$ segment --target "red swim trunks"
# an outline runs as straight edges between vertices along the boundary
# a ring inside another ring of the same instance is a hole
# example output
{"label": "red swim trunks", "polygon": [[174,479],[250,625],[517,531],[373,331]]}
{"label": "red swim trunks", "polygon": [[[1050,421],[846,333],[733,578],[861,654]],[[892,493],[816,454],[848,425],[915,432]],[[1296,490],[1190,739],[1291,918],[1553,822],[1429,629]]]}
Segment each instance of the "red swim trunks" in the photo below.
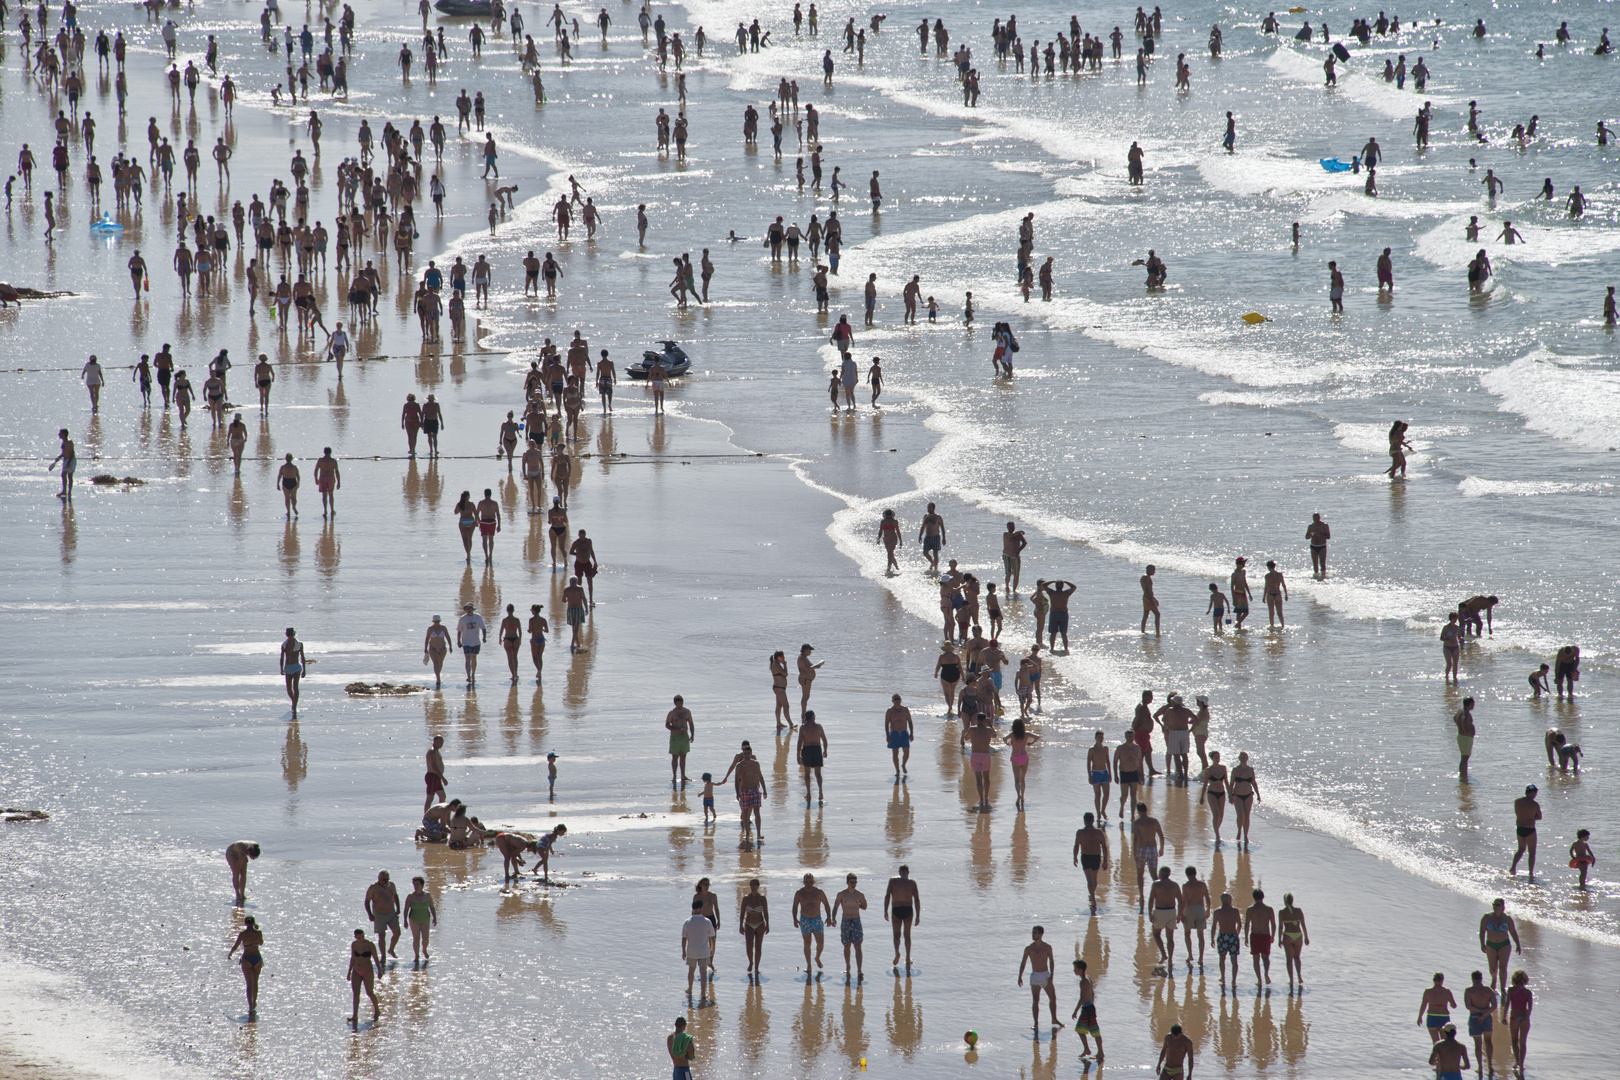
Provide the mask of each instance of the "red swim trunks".
{"label": "red swim trunks", "polygon": [[1133,733],[1134,740],[1139,748],[1146,754],[1151,752],[1151,731],[1136,730]]}
{"label": "red swim trunks", "polygon": [[1250,937],[1250,948],[1251,954],[1261,956],[1269,956],[1272,942],[1272,937],[1253,934]]}
{"label": "red swim trunks", "polygon": [[439,774],[430,771],[425,774],[426,791],[429,796],[445,793],[444,778]]}
{"label": "red swim trunks", "polygon": [[493,536],[496,531],[497,521],[484,521],[480,520],[479,525],[480,533],[484,536]]}

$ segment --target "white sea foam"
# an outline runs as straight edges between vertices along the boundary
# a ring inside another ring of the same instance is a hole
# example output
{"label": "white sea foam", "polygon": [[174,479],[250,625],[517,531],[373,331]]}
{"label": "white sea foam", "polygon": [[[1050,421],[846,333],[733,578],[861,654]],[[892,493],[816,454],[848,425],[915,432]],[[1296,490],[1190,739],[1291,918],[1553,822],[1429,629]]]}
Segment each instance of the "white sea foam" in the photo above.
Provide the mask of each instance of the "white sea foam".
{"label": "white sea foam", "polygon": [[1569,492],[1609,490],[1613,485],[1600,483],[1581,483],[1565,481],[1517,481],[1491,480],[1474,476],[1468,476],[1458,484],[1459,491],[1465,498],[1478,498],[1491,496],[1522,497]]}
{"label": "white sea foam", "polygon": [[1317,86],[1339,98],[1346,98],[1392,118],[1414,117],[1424,101],[1433,101],[1439,107],[1451,102],[1454,98],[1427,90],[1421,96],[1410,90],[1401,90],[1383,81],[1381,64],[1376,66],[1370,60],[1340,64],[1336,73],[1337,85],[1331,89],[1326,88],[1323,67],[1327,52],[1305,52],[1291,42],[1280,46],[1267,62],[1270,68],[1286,78]]}
{"label": "white sea foam", "polygon": [[[1479,242],[1465,239],[1467,216],[1454,216],[1418,238],[1414,247],[1415,254],[1438,268],[1455,270],[1464,269],[1479,249],[1486,248],[1495,270],[1514,264],[1561,265],[1620,250],[1620,229],[1568,225],[1547,226],[1532,224],[1512,217],[1514,210],[1508,207],[1488,216],[1480,214],[1481,233]],[[1524,236],[1524,242],[1504,246],[1497,241],[1504,220],[1515,220],[1514,228]]]}
{"label": "white sea foam", "polygon": [[1529,428],[1592,450],[1608,451],[1620,447],[1620,371],[1602,367],[1594,359],[1559,357],[1542,347],[1527,355],[1484,374],[1480,380],[1485,389],[1500,399],[1499,410],[1521,415]]}

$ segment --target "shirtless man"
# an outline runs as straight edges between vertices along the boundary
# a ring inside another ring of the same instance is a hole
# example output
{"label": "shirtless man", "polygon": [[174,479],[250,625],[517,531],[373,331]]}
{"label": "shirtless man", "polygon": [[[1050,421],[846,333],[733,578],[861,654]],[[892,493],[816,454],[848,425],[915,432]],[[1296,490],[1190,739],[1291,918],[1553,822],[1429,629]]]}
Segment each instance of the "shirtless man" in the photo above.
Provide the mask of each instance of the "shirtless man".
{"label": "shirtless man", "polygon": [[1028,541],[1023,531],[1016,529],[1014,522],[1008,521],[1002,539],[1002,560],[1004,571],[1004,589],[1007,596],[1016,597],[1021,569],[1021,554],[1028,545]]}
{"label": "shirtless man", "polygon": [[571,577],[568,586],[564,587],[563,594],[567,622],[571,629],[570,654],[585,652],[581,643],[582,628],[585,622],[588,602],[585,588],[581,586],[577,577]]}
{"label": "shirtless man", "polygon": [[801,720],[797,745],[797,762],[803,767],[806,792],[806,806],[810,806],[810,788],[812,776],[815,782],[819,804],[824,804],[822,769],[828,749],[828,740],[825,729],[816,719],[813,711],[806,711]]}
{"label": "shirtless man", "polygon": [[1525,789],[1525,794],[1514,801],[1514,811],[1516,822],[1517,848],[1509,872],[1515,875],[1521,858],[1528,854],[1528,879],[1533,882],[1537,847],[1537,835],[1536,822],[1542,818],[1542,811],[1537,799],[1537,786],[1531,785]]}
{"label": "shirtless man", "polygon": [[528,515],[538,515],[543,513],[546,472],[544,454],[541,443],[531,441],[521,458],[521,469],[529,500]]}
{"label": "shirtless man", "polygon": [[1221,904],[1210,915],[1211,927],[1217,949],[1221,983],[1223,994],[1226,986],[1226,961],[1231,958],[1232,984],[1235,992],[1237,982],[1243,913],[1232,904],[1230,893],[1222,893]]}
{"label": "shirtless man", "polygon": [[1091,913],[1096,915],[1097,905],[1096,892],[1098,871],[1110,867],[1111,860],[1107,833],[1094,825],[1094,815],[1086,812],[1083,816],[1083,826],[1076,832],[1073,854],[1074,864],[1082,868],[1086,879]]}
{"label": "shirtless man", "polygon": [[1094,808],[1099,819],[1106,819],[1106,806],[1108,801],[1112,776],[1109,750],[1105,744],[1105,733],[1099,729],[1094,736],[1094,745],[1087,750],[1087,766],[1089,777],[1094,793]]}
{"label": "shirtless man", "polygon": [[1154,726],[1153,715],[1149,707],[1153,699],[1153,691],[1143,691],[1141,702],[1137,705],[1134,713],[1132,727],[1133,736],[1143,755],[1149,777],[1161,773],[1151,764],[1152,744],[1151,739]]}
{"label": "shirtless man", "polygon": [[1065,580],[1046,581],[1045,590],[1050,600],[1050,608],[1048,616],[1048,633],[1049,645],[1055,652],[1057,636],[1061,634],[1063,641],[1063,650],[1066,655],[1069,649],[1069,640],[1067,634],[1069,622],[1069,606],[1070,598],[1077,588],[1073,583]]}
{"label": "shirtless man", "polygon": [[1472,697],[1464,698],[1462,708],[1452,717],[1457,730],[1457,743],[1460,755],[1459,778],[1463,782],[1468,782],[1468,762],[1471,754],[1476,733],[1476,727],[1472,712],[1475,703]]}
{"label": "shirtless man", "polygon": [[801,688],[801,717],[806,714],[808,707],[808,701],[811,691],[811,686],[822,663],[811,664],[809,654],[814,651],[813,646],[803,643],[797,660],[798,674],[798,681]]}
{"label": "shirtless man", "polygon": [[1052,947],[1044,941],[1044,928],[1038,925],[1032,928],[1032,942],[1024,949],[1020,964],[1017,983],[1021,988],[1024,984],[1024,973],[1027,966],[1030,971],[1030,987],[1032,994],[1032,1005],[1033,1027],[1038,1033],[1040,1029],[1039,1011],[1040,999],[1043,990],[1047,995],[1053,1030],[1060,1028],[1056,1015],[1055,988],[1053,984],[1054,966],[1054,956]]}
{"label": "shirtless man", "polygon": [[228,846],[224,854],[231,872],[235,906],[245,906],[245,892],[247,880],[247,865],[250,860],[256,860],[261,854],[261,847],[257,842],[239,841]]}
{"label": "shirtless man", "polygon": [[920,892],[916,884],[910,877],[909,866],[901,865],[898,869],[898,876],[890,879],[884,897],[884,918],[891,923],[895,952],[893,964],[897,971],[900,962],[902,937],[904,942],[906,968],[908,975],[911,964],[911,932],[913,925],[920,925],[921,907]]}
{"label": "shirtless man", "polygon": [[1183,698],[1173,693],[1165,704],[1154,715],[1161,725],[1166,747],[1167,772],[1173,775],[1178,772],[1181,782],[1185,785],[1188,780],[1189,766],[1190,730],[1195,714],[1184,706]]}
{"label": "shirtless man", "polygon": [[932,573],[938,575],[940,552],[946,541],[946,527],[943,517],[936,512],[936,504],[930,502],[919,529],[918,538]]}
{"label": "shirtless man", "polygon": [[682,695],[676,695],[673,700],[673,707],[666,715],[665,727],[669,734],[669,751],[671,758],[672,786],[678,784],[683,786],[689,781],[685,769],[686,759],[695,736],[695,723],[691,711],[685,707]]}
{"label": "shirtless man", "polygon": [[1182,917],[1184,900],[1181,887],[1171,879],[1171,868],[1167,866],[1158,868],[1157,876],[1149,890],[1150,923],[1153,931],[1153,939],[1167,972],[1173,967],[1174,932]]}
{"label": "shirtless man", "polygon": [[964,728],[959,741],[965,748],[971,741],[970,764],[974,779],[978,801],[976,811],[980,813],[989,812],[989,772],[992,762],[992,744],[995,734],[988,716],[981,712],[976,716],[974,725]]}
{"label": "shirtless man", "polygon": [[1144,871],[1150,880],[1157,877],[1158,863],[1165,851],[1165,837],[1160,822],[1148,814],[1148,806],[1143,802],[1137,802],[1136,807],[1136,817],[1131,826],[1131,832],[1138,892],[1139,912],[1145,911]]}
{"label": "shirtless man", "polygon": [[910,710],[903,706],[901,695],[893,694],[891,707],[885,712],[885,728],[887,744],[891,751],[894,762],[896,781],[903,781],[906,777],[911,743],[914,736],[914,723]]}
{"label": "shirtless man", "polygon": [[499,503],[492,496],[492,489],[485,488],[484,498],[478,501],[475,509],[486,565],[492,565],[494,537],[501,530],[500,511]]}
{"label": "shirtless man", "polygon": [[1194,1066],[1194,1044],[1183,1032],[1181,1024],[1172,1024],[1169,1034],[1165,1037],[1156,1066],[1160,1080],[1191,1080]]}
{"label": "shirtless man", "polygon": [[1464,992],[1462,1003],[1468,1014],[1468,1032],[1473,1037],[1476,1060],[1482,1064],[1494,1057],[1493,1037],[1494,1021],[1493,1015],[1496,1009],[1498,998],[1496,992],[1483,982],[1483,973],[1477,970],[1471,974],[1472,983]]}
{"label": "shirtless man", "polygon": [[1328,524],[1323,521],[1319,513],[1314,513],[1312,523],[1306,528],[1305,537],[1309,543],[1313,572],[1319,578],[1325,577],[1327,560],[1327,543],[1331,536]]}
{"label": "shirtless man", "polygon": [[760,764],[753,754],[749,742],[743,741],[740,753],[736,756],[721,783],[735,775],[734,791],[741,810],[741,830],[747,840],[751,834],[750,814],[759,840],[763,841],[761,807],[767,792]]}
{"label": "shirtless man", "polygon": [[846,968],[846,984],[849,980],[850,954],[853,946],[855,960],[856,982],[864,982],[862,949],[864,934],[860,913],[868,907],[866,897],[856,888],[857,876],[851,873],[846,876],[846,889],[837,894],[832,904],[831,911],[834,917],[830,925],[838,925]]}
{"label": "shirtless man", "polygon": [[825,920],[833,916],[832,908],[824,892],[816,886],[814,876],[806,872],[803,877],[804,885],[794,893],[791,912],[794,926],[802,932],[806,974],[811,974],[812,954],[811,944],[814,938],[815,950],[813,962],[816,969],[823,967],[821,958],[824,947]]}
{"label": "shirtless man", "polygon": [[1104,1059],[1103,1046],[1095,1006],[1095,994],[1094,985],[1086,972],[1087,965],[1085,960],[1077,959],[1073,962],[1074,972],[1079,980],[1079,994],[1077,1004],[1071,1018],[1076,1020],[1075,1030],[1082,1040],[1082,1061],[1091,1058],[1088,1035],[1097,1040],[1097,1061],[1100,1065]]}
{"label": "shirtless man", "polygon": [[1476,595],[1460,603],[1458,607],[1459,618],[1465,636],[1471,626],[1475,637],[1480,636],[1482,631],[1492,636],[1494,632],[1491,625],[1493,608],[1500,602],[1496,596]]}
{"label": "shirtless man", "polygon": [[1192,934],[1195,929],[1198,934],[1198,963],[1201,971],[1204,963],[1205,945],[1205,930],[1207,926],[1210,896],[1207,884],[1198,877],[1196,867],[1189,866],[1185,868],[1186,881],[1181,887],[1181,897],[1182,911],[1180,920],[1183,927],[1189,971],[1192,966]]}
{"label": "shirtless man", "polygon": [[1255,902],[1244,913],[1244,928],[1253,961],[1258,988],[1261,984],[1262,968],[1265,984],[1270,982],[1269,970],[1270,948],[1276,934],[1276,919],[1274,910],[1263,902],[1263,890],[1255,889],[1252,894]]}
{"label": "shirtless man", "polygon": [[1459,1080],[1470,1064],[1466,1046],[1456,1039],[1456,1027],[1452,1024],[1446,1024],[1441,1030],[1442,1038],[1434,1044],[1429,1061],[1434,1066],[1439,1080]]}
{"label": "shirtless man", "polygon": [[1235,629],[1242,629],[1244,621],[1249,613],[1251,594],[1246,577],[1246,557],[1236,557],[1235,568],[1230,578],[1231,598]]}
{"label": "shirtless man", "polygon": [[330,447],[325,447],[322,457],[318,459],[313,469],[314,478],[321,497],[322,517],[335,516],[335,490],[341,486],[341,479],[339,467]]}
{"label": "shirtless man", "polygon": [[569,553],[573,559],[573,567],[576,576],[583,579],[587,588],[589,606],[594,607],[594,578],[598,572],[598,563],[593,541],[587,537],[586,531],[582,528],[577,531],[577,538],[569,548]]}
{"label": "shirtless man", "polygon": [[1282,605],[1288,596],[1287,588],[1283,573],[1277,570],[1275,561],[1267,561],[1266,566],[1268,571],[1263,582],[1263,594],[1268,612],[1268,623],[1273,627],[1286,625]]}
{"label": "shirtless man", "polygon": [[1451,1010],[1457,1004],[1451,991],[1444,987],[1444,974],[1437,972],[1433,976],[1432,986],[1423,992],[1416,1023],[1426,1026],[1431,1036],[1431,1043],[1438,1043],[1441,1037],[1442,1031],[1449,1023]]}
{"label": "shirtless man", "polygon": [[445,766],[442,754],[442,748],[445,741],[443,736],[436,735],[425,755],[425,780],[427,792],[424,807],[424,816],[432,806],[436,795],[440,803],[444,803],[447,797],[446,786]]}
{"label": "shirtless man", "polygon": [[1150,564],[1146,567],[1146,571],[1139,580],[1142,591],[1143,616],[1141,622],[1140,632],[1145,633],[1147,620],[1151,614],[1155,624],[1155,634],[1160,634],[1160,611],[1158,602],[1154,594],[1153,577],[1156,572],[1156,567]]}
{"label": "shirtless man", "polygon": [[1127,805],[1135,803],[1142,784],[1143,757],[1132,730],[1126,729],[1123,743],[1115,749],[1113,757],[1114,773],[1120,788],[1120,797],[1117,816],[1124,820]]}
{"label": "shirtless man", "polygon": [[[388,929],[392,928],[392,938],[385,948],[388,956],[397,956],[395,950],[401,933],[400,918],[400,901],[396,886],[391,881],[387,871],[380,871],[376,881],[367,889],[364,899],[364,906],[368,920],[372,922],[377,938],[378,950],[383,952]],[[378,956],[378,974],[383,970],[382,956]]]}

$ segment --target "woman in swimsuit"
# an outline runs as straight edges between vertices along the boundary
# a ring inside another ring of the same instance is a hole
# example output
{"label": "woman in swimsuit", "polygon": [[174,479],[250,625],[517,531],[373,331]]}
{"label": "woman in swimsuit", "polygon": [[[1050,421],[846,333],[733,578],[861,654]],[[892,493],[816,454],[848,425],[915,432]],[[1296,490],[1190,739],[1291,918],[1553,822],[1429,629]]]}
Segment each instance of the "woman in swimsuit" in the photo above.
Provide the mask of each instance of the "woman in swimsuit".
{"label": "woman in swimsuit", "polygon": [[408,394],[402,412],[402,425],[407,437],[409,457],[415,459],[418,438],[422,425],[422,411],[420,406],[417,402],[415,394]]}
{"label": "woman in swimsuit", "polygon": [[1019,810],[1024,808],[1025,787],[1029,760],[1029,747],[1040,739],[1039,735],[1027,731],[1022,719],[1016,719],[1013,723],[1010,734],[1002,741],[1012,749],[1011,762],[1017,799],[1015,804]]}
{"label": "woman in swimsuit", "polygon": [[974,575],[966,574],[962,584],[962,601],[956,610],[956,618],[960,639],[966,642],[969,637],[968,629],[970,624],[979,625],[979,599],[980,583]]}
{"label": "woman in swimsuit", "polygon": [[1533,996],[1527,985],[1528,977],[1526,971],[1518,970],[1512,974],[1512,986],[1503,997],[1503,1006],[1508,1018],[1510,1039],[1517,1071],[1522,1077],[1533,1001]]}
{"label": "woman in swimsuit", "polygon": [[414,891],[407,896],[404,903],[405,915],[412,934],[413,966],[430,959],[429,949],[430,930],[436,927],[437,917],[436,908],[431,897],[425,890],[425,877],[413,877]]}
{"label": "woman in swimsuit", "polygon": [[427,437],[430,456],[437,457],[439,453],[438,437],[443,428],[443,415],[442,408],[433,394],[429,394],[422,408],[422,431]]}
{"label": "woman in swimsuit", "polygon": [[942,691],[947,707],[947,717],[954,716],[955,690],[961,678],[960,658],[950,641],[943,644],[943,652],[936,662],[935,676],[940,680]]}
{"label": "woman in swimsuit", "polygon": [[531,648],[531,658],[535,666],[537,685],[543,680],[543,662],[546,643],[546,635],[549,631],[549,623],[540,613],[543,605],[533,604],[531,608],[531,617],[528,628]]}
{"label": "woman in swimsuit", "polygon": [[1237,841],[1240,845],[1249,842],[1250,818],[1253,804],[1261,800],[1254,769],[1248,764],[1247,752],[1240,752],[1238,765],[1231,770],[1230,779],[1231,788],[1230,793],[1236,817]]}
{"label": "woman in swimsuit", "polygon": [[1217,847],[1221,844],[1220,829],[1223,822],[1226,806],[1228,774],[1227,766],[1221,764],[1219,751],[1211,751],[1203,776],[1203,788],[1201,792],[1199,802],[1209,806]]}
{"label": "woman in swimsuit", "polygon": [[424,641],[424,664],[431,663],[435,677],[435,689],[442,689],[442,668],[452,642],[450,634],[439,616],[434,616]]}
{"label": "woman in swimsuit", "polygon": [[1302,947],[1309,944],[1308,929],[1303,911],[1294,905],[1294,896],[1290,893],[1284,895],[1284,905],[1277,913],[1278,927],[1291,989],[1297,973],[1299,986],[1303,987],[1301,956]]}
{"label": "woman in swimsuit", "polygon": [[185,427],[191,410],[194,397],[194,392],[184,369],[175,373],[173,384],[173,398],[177,408],[181,426]]}
{"label": "woman in swimsuit", "polygon": [[275,378],[273,369],[265,356],[261,356],[255,367],[255,381],[258,389],[261,411],[268,409],[270,390]]}
{"label": "woman in swimsuit", "polygon": [[233,957],[238,947],[243,950],[239,963],[244,976],[248,1006],[248,1020],[256,1020],[256,1004],[263,964],[261,951],[264,937],[253,917],[245,917],[245,927],[239,933],[228,954],[228,958]]}
{"label": "woman in swimsuit", "polygon": [[1208,770],[1210,761],[1206,753],[1206,746],[1209,729],[1210,713],[1209,705],[1207,696],[1200,695],[1195,698],[1198,708],[1191,729],[1203,769]]}
{"label": "woman in swimsuit", "polygon": [[880,523],[879,538],[887,553],[886,574],[892,571],[898,574],[900,567],[895,554],[902,543],[898,521],[892,509],[885,509]]}
{"label": "woman in swimsuit", "polygon": [[1404,453],[1404,449],[1412,449],[1411,445],[1406,439],[1408,424],[1402,421],[1394,421],[1388,433],[1388,451],[1392,464],[1385,474],[1394,479],[1398,471],[1403,480],[1406,475],[1407,460]]}
{"label": "woman in swimsuit", "polygon": [[363,929],[355,929],[346,976],[351,984],[353,995],[353,1008],[350,1022],[357,1027],[360,995],[363,989],[373,1005],[373,1022],[379,1018],[379,1009],[374,987],[375,978],[379,971],[381,964],[376,947],[367,939]]}
{"label": "woman in swimsuit", "polygon": [[500,625],[499,631],[502,644],[507,656],[512,684],[516,685],[519,679],[518,670],[518,656],[522,638],[522,623],[515,614],[515,605],[507,604],[507,613]]}
{"label": "woman in swimsuit", "polygon": [[1505,914],[1505,899],[1497,898],[1493,903],[1492,910],[1481,918],[1479,926],[1480,947],[1486,958],[1489,971],[1491,988],[1505,994],[1509,983],[1508,967],[1511,954],[1516,951],[1522,951],[1517,932],[1515,920]]}
{"label": "woman in swimsuit", "polygon": [[286,631],[286,638],[280,648],[280,669],[284,676],[287,693],[291,702],[293,719],[297,718],[297,709],[300,693],[300,684],[306,665],[303,642],[297,641],[294,628],[288,627]]}
{"label": "woman in swimsuit", "polygon": [[[720,924],[718,897],[710,890],[711,881],[706,877],[699,880],[696,885],[693,899],[702,902],[701,914],[710,920],[717,932]],[[713,966],[714,952],[719,940],[718,932],[716,933],[711,948],[711,970]]]}
{"label": "woman in swimsuit", "polygon": [[1044,644],[1044,635],[1047,624],[1047,617],[1050,605],[1050,598],[1045,588],[1045,580],[1038,580],[1032,596],[1032,603],[1035,622],[1037,645]]}
{"label": "woman in swimsuit", "polygon": [[779,650],[770,657],[769,666],[771,674],[773,694],[775,699],[774,714],[777,733],[784,729],[784,718],[786,721],[786,728],[792,730],[795,726],[791,718],[791,708],[787,692],[787,678],[788,670],[784,652]]}
{"label": "woman in swimsuit", "polygon": [[458,517],[458,525],[464,545],[467,563],[470,564],[472,540],[477,524],[476,504],[470,497],[470,491],[464,490],[453,511]]}
{"label": "woman in swimsuit", "polygon": [[750,891],[741,899],[739,913],[739,932],[745,937],[745,948],[750,976],[758,975],[760,968],[762,947],[764,935],[770,933],[767,897],[761,893],[759,879],[751,879],[748,886]]}

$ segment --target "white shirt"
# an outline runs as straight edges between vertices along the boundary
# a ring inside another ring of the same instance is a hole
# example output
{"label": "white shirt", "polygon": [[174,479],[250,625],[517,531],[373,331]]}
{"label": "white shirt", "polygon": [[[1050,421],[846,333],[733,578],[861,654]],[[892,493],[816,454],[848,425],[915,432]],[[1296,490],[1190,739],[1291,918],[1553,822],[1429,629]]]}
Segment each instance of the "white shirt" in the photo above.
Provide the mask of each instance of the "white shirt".
{"label": "white shirt", "polygon": [[485,620],[479,615],[475,613],[464,614],[458,621],[457,632],[458,642],[463,646],[473,646],[480,645],[487,633]]}
{"label": "white shirt", "polygon": [[687,959],[703,959],[711,956],[714,937],[714,927],[707,917],[699,913],[695,913],[683,924],[682,933]]}

